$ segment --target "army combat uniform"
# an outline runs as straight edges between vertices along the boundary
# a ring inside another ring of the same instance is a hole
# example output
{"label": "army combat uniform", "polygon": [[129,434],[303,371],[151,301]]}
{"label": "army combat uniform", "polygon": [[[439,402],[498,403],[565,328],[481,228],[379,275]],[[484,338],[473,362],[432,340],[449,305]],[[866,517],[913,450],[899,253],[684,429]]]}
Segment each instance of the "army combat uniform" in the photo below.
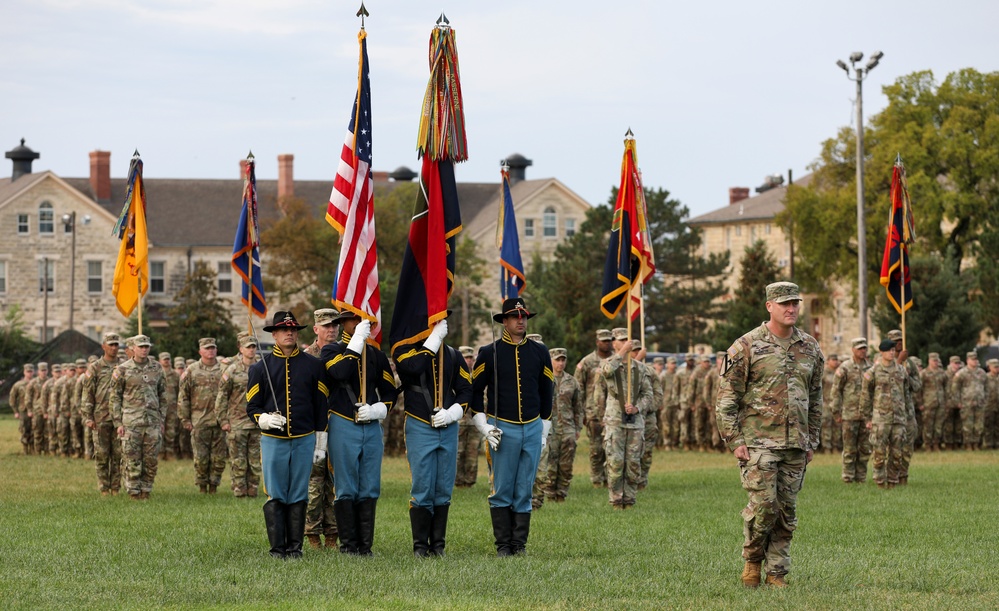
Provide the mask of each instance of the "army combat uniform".
{"label": "army combat uniform", "polygon": [[862,407],[866,421],[872,423],[870,434],[872,444],[874,448],[873,461],[874,478],[880,488],[891,487],[899,483],[903,447],[905,443],[907,411],[904,395],[908,392],[908,377],[904,368],[893,362],[886,366],[880,360],[863,374]]}
{"label": "army combat uniform", "polygon": [[[600,378],[596,387],[596,399],[606,404],[603,422],[604,426],[604,449],[607,459],[606,467],[609,499],[610,504],[617,509],[624,509],[635,504],[638,487],[641,477],[641,459],[644,448],[644,415],[653,408],[653,390],[646,367],[642,363],[629,359],[631,388],[630,393],[626,391],[628,384],[628,372],[621,356],[614,354],[601,363]],[[638,412],[630,415],[625,412],[628,395]]]}
{"label": "army combat uniform", "polygon": [[643,451],[640,462],[641,466],[641,475],[637,485],[640,490],[645,488],[648,484],[648,476],[653,460],[653,453],[658,441],[659,431],[658,414],[663,403],[663,391],[661,381],[654,368],[646,363],[641,363],[646,369],[653,392],[653,399],[648,407],[649,411],[643,415],[644,423],[644,440]]}
{"label": "army combat uniform", "polygon": [[[88,366],[81,404],[84,421],[93,421],[96,426],[93,439],[95,463],[99,489],[102,494],[117,494],[121,484],[122,447],[112,420],[110,408],[112,376],[118,361],[109,362],[104,358],[99,358]],[[117,336],[114,336],[113,342],[118,343]],[[104,343],[109,342],[107,335]]]}
{"label": "army combat uniform", "polygon": [[[220,483],[226,464],[227,452],[225,436],[219,425],[215,409],[215,403],[221,378],[221,364],[217,361],[209,365],[200,360],[187,367],[180,381],[178,412],[183,426],[192,425],[192,442],[196,482],[201,492],[214,493]],[[204,349],[207,339],[212,346],[216,342],[211,338],[204,338],[199,342]]]}
{"label": "army combat uniform", "polygon": [[[564,371],[554,377],[552,428],[548,441],[549,454],[548,469],[544,492],[546,497],[559,503],[566,499],[572,478],[577,440],[584,426],[585,411],[582,388],[572,375]],[[553,360],[566,357],[564,348],[555,348],[550,351]]]}
{"label": "army combat uniform", "polygon": [[[137,362],[134,358],[117,367],[113,373],[110,393],[112,418],[115,428],[123,428],[123,453],[125,460],[125,486],[130,497],[137,500],[148,499],[157,473],[165,411],[165,384],[162,366],[156,361],[148,357],[142,362]],[[149,338],[144,335],[134,337],[134,343],[137,347],[149,344]]]}
{"label": "army combat uniform", "polygon": [[843,459],[842,480],[847,483],[862,483],[866,481],[868,463],[872,452],[869,433],[866,429],[864,416],[861,409],[861,395],[864,371],[871,366],[868,360],[857,361],[852,357],[837,368],[833,396],[834,403],[833,414],[840,414],[842,421]]}
{"label": "army combat uniform", "polygon": [[10,392],[9,401],[15,416],[18,420],[18,425],[20,440],[24,454],[29,455],[34,453],[31,431],[31,421],[28,415],[30,411],[30,404],[28,388],[36,367],[32,364],[28,363],[23,366],[24,378],[14,383]]}
{"label": "army combat uniform", "polygon": [[[603,443],[603,419],[605,411],[604,397],[598,401],[596,393],[596,385],[600,375],[599,369],[603,359],[594,351],[587,355],[577,364],[575,377],[581,386],[584,394],[585,418],[585,424],[589,439],[589,453],[590,475],[591,482],[594,487],[603,487],[607,485],[607,478],[605,468],[606,459]],[[600,330],[609,335],[609,330]]]}
{"label": "army combat uniform", "polygon": [[[940,449],[944,418],[947,408],[947,385],[949,380],[944,369],[940,366],[939,353],[930,353],[929,358],[931,366],[920,372],[923,413],[923,448],[932,452]],[[934,361],[938,364],[935,368],[931,365]]]}
{"label": "army combat uniform", "polygon": [[823,371],[823,408],[821,430],[821,451],[829,454],[842,450],[842,425],[835,420],[839,415],[833,413],[833,407],[835,403],[833,399],[833,393],[835,386],[835,375],[838,368],[838,360],[834,361],[831,356],[829,361],[835,363],[835,367],[826,367]]}
{"label": "army combat uniform", "polygon": [[669,365],[676,363],[676,357],[668,357],[666,367],[660,375],[660,381],[662,385],[664,397],[664,407],[662,412],[663,416],[660,422],[661,435],[664,447],[668,452],[679,446],[679,426],[678,415],[680,402],[677,390],[677,370],[669,371]]}
{"label": "army combat uniform", "polygon": [[[224,430],[228,428],[227,434],[231,473],[231,488],[235,497],[257,497],[261,471],[260,428],[248,417],[246,395],[250,365],[245,365],[241,356],[237,356],[224,370],[221,376],[215,404],[215,412],[219,426]],[[241,341],[252,341],[255,347],[255,339]]]}
{"label": "army combat uniform", "polygon": [[[955,374],[952,382],[954,399],[960,410],[962,425],[962,436],[965,449],[973,450],[979,448],[984,430],[985,396],[985,386],[987,375],[977,364],[977,355],[972,352],[968,352],[966,366]],[[970,362],[974,360],[975,366]]]}
{"label": "army combat uniform", "polygon": [[180,457],[176,453],[178,435],[181,427],[177,409],[178,405],[180,375],[172,367],[172,359],[169,353],[164,352],[159,354],[159,360],[162,367],[163,360],[168,362],[164,368],[164,381],[166,385],[165,398],[165,417],[162,450],[161,455],[164,460],[169,460]]}

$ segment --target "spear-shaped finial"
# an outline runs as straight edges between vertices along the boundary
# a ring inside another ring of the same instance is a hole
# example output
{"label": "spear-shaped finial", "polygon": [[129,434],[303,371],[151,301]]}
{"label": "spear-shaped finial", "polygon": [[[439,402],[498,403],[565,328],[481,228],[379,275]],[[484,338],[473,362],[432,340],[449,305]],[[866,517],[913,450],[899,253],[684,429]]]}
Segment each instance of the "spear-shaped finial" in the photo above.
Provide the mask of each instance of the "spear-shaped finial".
{"label": "spear-shaped finial", "polygon": [[896,161],[896,165],[902,165],[902,160],[900,154],[900,152],[897,153]]}
{"label": "spear-shaped finial", "polygon": [[502,172],[508,172],[509,168],[508,160],[505,158],[501,160],[500,159],[500,164]]}
{"label": "spear-shaped finial", "polygon": [[361,17],[361,29],[364,30],[364,18],[370,14],[365,7],[363,1],[362,2],[359,9],[355,15]]}
{"label": "spear-shaped finial", "polygon": [[250,150],[246,158],[248,161],[252,161],[256,158],[255,157],[252,152],[252,150]]}
{"label": "spear-shaped finial", "polygon": [[138,148],[136,148],[133,154],[133,159],[136,159],[140,158],[140,155],[137,149]]}
{"label": "spear-shaped finial", "polygon": [[445,14],[442,12],[436,23],[437,27],[449,27],[449,21]]}
{"label": "spear-shaped finial", "polygon": [[627,139],[634,139],[634,135],[630,127],[629,127],[625,135],[626,140]]}

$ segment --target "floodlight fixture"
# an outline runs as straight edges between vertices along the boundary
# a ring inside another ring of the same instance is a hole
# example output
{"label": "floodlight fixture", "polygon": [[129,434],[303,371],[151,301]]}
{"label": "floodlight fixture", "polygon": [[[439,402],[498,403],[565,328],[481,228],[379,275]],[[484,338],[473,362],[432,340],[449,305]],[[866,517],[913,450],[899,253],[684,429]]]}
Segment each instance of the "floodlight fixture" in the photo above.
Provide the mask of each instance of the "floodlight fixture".
{"label": "floodlight fixture", "polygon": [[851,63],[855,63],[859,62],[863,59],[863,55],[864,56],[862,52],[855,52],[850,55],[850,59]]}
{"label": "floodlight fixture", "polygon": [[837,60],[836,65],[838,66],[845,72],[849,75],[849,69],[845,62],[841,60]]}

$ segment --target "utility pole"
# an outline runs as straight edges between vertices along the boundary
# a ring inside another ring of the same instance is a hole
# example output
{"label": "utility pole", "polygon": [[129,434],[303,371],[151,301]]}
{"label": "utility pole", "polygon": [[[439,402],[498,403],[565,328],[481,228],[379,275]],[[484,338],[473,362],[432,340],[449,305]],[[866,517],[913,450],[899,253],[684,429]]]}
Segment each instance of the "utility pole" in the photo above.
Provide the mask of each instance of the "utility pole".
{"label": "utility pole", "polygon": [[76,213],[74,210],[72,213],[63,215],[62,219],[65,226],[68,230],[72,232],[71,245],[70,272],[70,290],[69,317],[68,326],[69,330],[74,330],[75,290],[76,247],[76,228],[75,224],[76,218]]}

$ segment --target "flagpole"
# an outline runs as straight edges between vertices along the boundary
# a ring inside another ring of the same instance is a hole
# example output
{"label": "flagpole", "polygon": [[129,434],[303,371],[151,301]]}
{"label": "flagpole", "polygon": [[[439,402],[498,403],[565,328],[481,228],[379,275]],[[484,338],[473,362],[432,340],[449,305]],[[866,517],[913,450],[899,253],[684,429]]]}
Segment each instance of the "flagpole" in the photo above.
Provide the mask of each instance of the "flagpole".
{"label": "flagpole", "polygon": [[[626,400],[625,405],[632,403],[632,382],[631,359],[631,350],[632,346],[628,346],[628,350],[626,352],[625,363],[627,374],[627,383]],[[628,298],[629,306],[626,313],[627,319],[627,330],[628,342],[631,343],[632,331],[631,301],[629,296]]]}
{"label": "flagpole", "polygon": [[247,252],[248,264],[248,270],[249,272],[248,277],[250,280],[249,284],[246,286],[248,294],[247,305],[247,311],[249,328],[248,330],[252,336],[253,334],[252,321],[253,286],[253,270],[254,264],[252,256],[252,248]]}
{"label": "flagpole", "polygon": [[143,334],[142,325],[142,296],[141,269],[139,267],[137,277],[138,311],[138,333],[139,335]]}
{"label": "flagpole", "polygon": [[645,314],[644,291],[644,283],[640,285],[640,334],[642,347],[647,350],[645,332]]}
{"label": "flagpole", "polygon": [[906,263],[906,253],[907,249],[900,247],[901,276],[900,289],[901,321],[902,343],[902,350],[906,351],[906,331],[905,310],[906,312],[905,291]]}

